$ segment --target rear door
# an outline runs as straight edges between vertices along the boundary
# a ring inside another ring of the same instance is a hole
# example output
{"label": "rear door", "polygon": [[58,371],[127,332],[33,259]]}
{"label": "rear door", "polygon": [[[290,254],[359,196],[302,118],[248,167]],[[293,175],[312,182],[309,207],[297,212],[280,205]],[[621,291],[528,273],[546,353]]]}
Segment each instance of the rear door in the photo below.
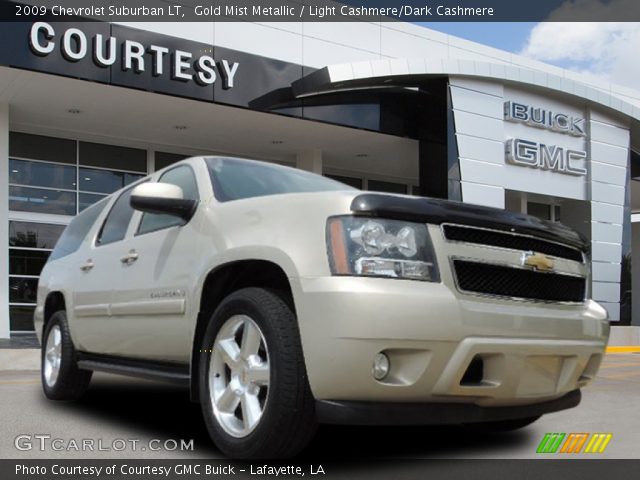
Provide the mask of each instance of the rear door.
{"label": "rear door", "polygon": [[74,314],[76,326],[74,336],[81,350],[97,353],[112,354],[118,353],[122,348],[122,344],[127,342],[126,333],[115,326],[111,316],[111,305],[115,288],[122,283],[126,275],[122,268],[120,259],[127,252],[126,237],[134,211],[128,203],[133,187],[130,187],[119,195],[113,204],[97,233],[79,253],[76,279],[74,283]]}

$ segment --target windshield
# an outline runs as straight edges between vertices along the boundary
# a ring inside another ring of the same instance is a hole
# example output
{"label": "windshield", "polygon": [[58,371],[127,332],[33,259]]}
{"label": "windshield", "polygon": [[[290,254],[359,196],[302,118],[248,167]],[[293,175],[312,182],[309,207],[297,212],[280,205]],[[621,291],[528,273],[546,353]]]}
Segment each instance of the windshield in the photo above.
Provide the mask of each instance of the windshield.
{"label": "windshield", "polygon": [[316,174],[293,168],[270,164],[263,162],[231,158],[217,158],[206,158],[216,200],[221,202],[277,194],[311,192],[350,190],[357,190],[352,187]]}

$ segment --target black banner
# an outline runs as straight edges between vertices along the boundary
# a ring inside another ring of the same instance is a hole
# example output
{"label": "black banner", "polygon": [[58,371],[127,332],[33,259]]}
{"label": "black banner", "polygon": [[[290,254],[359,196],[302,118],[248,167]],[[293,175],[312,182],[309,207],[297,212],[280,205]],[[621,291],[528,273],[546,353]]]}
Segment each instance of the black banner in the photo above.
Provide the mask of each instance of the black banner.
{"label": "black banner", "polygon": [[258,480],[280,478],[287,480],[301,478],[323,480],[356,480],[361,478],[369,480],[405,479],[410,480],[424,480],[472,478],[476,480],[517,479],[535,479],[592,480],[634,478],[640,468],[640,460],[405,460],[385,461],[357,460],[337,462],[325,462],[321,461],[278,463],[256,461],[252,462],[242,462],[219,460],[118,460],[0,460],[0,477],[4,480],[30,479],[49,480],[112,479],[145,480],[154,479],[177,480],[216,478],[226,478],[238,480],[251,479]]}
{"label": "black banner", "polygon": [[635,0],[538,0],[531,2],[508,0],[344,0],[340,2],[328,0],[185,0],[175,1],[153,0],[22,0],[18,1],[0,0],[0,21],[35,21],[40,17],[50,14],[58,21],[62,22],[80,16],[103,21],[204,22],[254,21],[267,22],[369,21],[440,22],[517,22],[530,21],[631,22],[640,21],[640,3]]}

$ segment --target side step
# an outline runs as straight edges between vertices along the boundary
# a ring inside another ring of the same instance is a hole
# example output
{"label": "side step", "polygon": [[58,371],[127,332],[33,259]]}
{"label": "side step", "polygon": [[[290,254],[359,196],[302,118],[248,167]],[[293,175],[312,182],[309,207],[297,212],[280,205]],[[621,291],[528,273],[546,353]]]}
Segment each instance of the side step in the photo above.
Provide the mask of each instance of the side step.
{"label": "side step", "polygon": [[153,380],[158,380],[185,385],[189,386],[190,378],[189,364],[185,363],[154,361],[145,360],[134,358],[81,352],[77,352],[77,359],[78,368],[88,370],[131,376]]}

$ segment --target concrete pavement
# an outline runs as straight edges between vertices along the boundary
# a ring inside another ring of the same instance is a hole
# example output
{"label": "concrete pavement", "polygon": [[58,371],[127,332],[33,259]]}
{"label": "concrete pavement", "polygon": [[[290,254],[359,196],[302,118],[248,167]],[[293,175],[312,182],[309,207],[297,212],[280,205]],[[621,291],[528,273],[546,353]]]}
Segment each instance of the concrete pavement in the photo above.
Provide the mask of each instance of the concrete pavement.
{"label": "concrete pavement", "polygon": [[[191,459],[220,457],[219,453],[211,443],[201,418],[199,405],[190,403],[186,389],[169,385],[96,373],[90,389],[82,400],[72,403],[50,402],[43,397],[38,370],[8,370],[7,365],[37,365],[37,350],[14,357],[0,352],[0,423],[4,432],[0,439],[0,458],[180,458]],[[596,379],[584,392],[582,404],[574,409],[545,416],[529,427],[518,432],[486,435],[458,427],[321,427],[315,439],[301,457],[308,459],[445,458],[567,458],[567,455],[536,455],[536,448],[546,432],[611,432],[613,437],[606,451],[599,458],[640,458],[640,416],[637,411],[640,394],[640,354],[608,354]],[[82,451],[81,441],[93,442],[94,450]],[[191,442],[194,449],[180,450],[181,439],[187,448]],[[51,443],[58,438],[56,445],[62,450],[54,450]],[[594,458],[585,453],[571,457]],[[97,450],[98,442],[109,450]],[[21,436],[18,442],[23,450],[16,448],[16,437]],[[44,442],[46,450],[40,451],[40,442]],[[34,435],[50,436],[41,440]]]}

